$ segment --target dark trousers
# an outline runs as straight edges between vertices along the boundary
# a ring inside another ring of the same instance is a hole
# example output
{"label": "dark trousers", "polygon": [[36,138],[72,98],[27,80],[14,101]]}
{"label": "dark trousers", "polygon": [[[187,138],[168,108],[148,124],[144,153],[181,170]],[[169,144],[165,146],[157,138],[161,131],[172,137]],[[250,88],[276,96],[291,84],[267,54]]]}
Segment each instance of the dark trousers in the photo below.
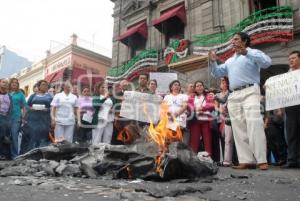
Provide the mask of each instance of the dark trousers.
{"label": "dark trousers", "polygon": [[[220,143],[220,141],[222,145],[222,142],[220,137],[221,135],[219,129],[220,124],[217,120],[213,120],[212,122],[211,120],[211,128],[212,144],[212,159],[217,162],[220,162],[221,156]],[[224,150],[223,148],[223,152],[224,154]]]}
{"label": "dark trousers", "polygon": [[78,127],[77,134],[77,142],[82,143],[90,143],[92,138],[92,129],[90,128],[84,128],[80,127],[79,129]]}
{"label": "dark trousers", "polygon": [[[92,137],[92,130],[94,127],[91,123],[84,121],[83,118],[84,113],[81,113],[80,118],[81,125],[79,128],[75,123],[74,128],[73,142],[76,142],[81,144],[84,143],[91,143]],[[77,119],[76,120],[77,122]]]}
{"label": "dark trousers", "polygon": [[1,159],[9,159],[10,157],[10,125],[10,119],[8,116],[0,115],[0,153]]}
{"label": "dark trousers", "polygon": [[297,163],[300,164],[300,104],[295,106],[288,107],[285,109],[286,113],[286,128],[287,134],[286,132],[288,151],[288,163],[293,163],[293,164]]}
{"label": "dark trousers", "polygon": [[28,112],[28,118],[27,123],[30,129],[30,143],[29,148],[32,149],[40,147],[47,146],[50,144],[49,135],[49,133],[51,125],[50,111],[45,112],[43,111],[30,111],[32,112]]}
{"label": "dark trousers", "polygon": [[273,154],[274,158],[276,162],[281,162],[286,161],[287,155],[286,150],[287,148],[284,136],[284,126],[283,122],[282,124],[271,123],[267,129],[265,130],[267,142],[267,157],[269,164],[271,161],[271,151]]}

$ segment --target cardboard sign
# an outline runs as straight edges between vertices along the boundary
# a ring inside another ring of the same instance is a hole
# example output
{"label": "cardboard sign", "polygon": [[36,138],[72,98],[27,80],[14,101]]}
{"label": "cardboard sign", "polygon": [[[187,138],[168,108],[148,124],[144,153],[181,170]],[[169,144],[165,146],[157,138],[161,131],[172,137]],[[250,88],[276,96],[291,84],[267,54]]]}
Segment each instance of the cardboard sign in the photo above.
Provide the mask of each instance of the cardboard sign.
{"label": "cardboard sign", "polygon": [[120,116],[124,117],[128,119],[137,120],[137,121],[146,122],[150,123],[149,116],[152,122],[152,123],[156,124],[157,123],[159,119],[160,109],[160,104],[162,100],[162,97],[158,95],[154,95],[150,94],[137,92],[133,91],[126,91],[124,94],[124,100],[122,103],[121,107]]}
{"label": "cardboard sign", "polygon": [[300,104],[300,70],[297,70],[275,76],[268,79],[265,84],[266,88],[266,110],[268,111],[276,109]]}
{"label": "cardboard sign", "polygon": [[157,82],[157,86],[156,93],[159,94],[167,94],[169,91],[169,85],[173,80],[177,80],[177,74],[175,73],[161,73],[151,72],[150,75],[150,80],[155,79]]}

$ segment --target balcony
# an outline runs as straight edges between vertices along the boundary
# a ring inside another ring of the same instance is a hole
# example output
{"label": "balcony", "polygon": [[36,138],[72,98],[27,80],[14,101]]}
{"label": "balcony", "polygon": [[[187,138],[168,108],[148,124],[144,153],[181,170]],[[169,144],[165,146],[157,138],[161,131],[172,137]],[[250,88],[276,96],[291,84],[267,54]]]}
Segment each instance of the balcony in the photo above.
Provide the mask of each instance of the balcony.
{"label": "balcony", "polygon": [[144,50],[139,54],[129,60],[121,66],[111,68],[108,72],[107,78],[108,82],[113,83],[119,82],[123,79],[131,80],[139,73],[143,72],[160,71],[169,71],[170,69],[184,73],[190,71],[204,67],[207,67],[207,56],[200,57],[196,55],[192,55],[193,45],[188,40],[182,39],[184,40],[172,40],[169,46],[162,49],[148,49]]}

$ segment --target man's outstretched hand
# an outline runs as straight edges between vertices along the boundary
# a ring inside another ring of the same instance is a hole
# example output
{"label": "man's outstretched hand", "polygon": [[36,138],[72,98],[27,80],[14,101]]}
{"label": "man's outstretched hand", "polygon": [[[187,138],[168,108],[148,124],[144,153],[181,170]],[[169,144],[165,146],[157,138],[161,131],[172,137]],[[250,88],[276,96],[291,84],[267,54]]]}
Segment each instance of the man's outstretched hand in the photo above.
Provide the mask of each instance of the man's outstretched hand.
{"label": "man's outstretched hand", "polygon": [[210,61],[215,62],[218,58],[218,57],[214,51],[209,51],[208,56]]}

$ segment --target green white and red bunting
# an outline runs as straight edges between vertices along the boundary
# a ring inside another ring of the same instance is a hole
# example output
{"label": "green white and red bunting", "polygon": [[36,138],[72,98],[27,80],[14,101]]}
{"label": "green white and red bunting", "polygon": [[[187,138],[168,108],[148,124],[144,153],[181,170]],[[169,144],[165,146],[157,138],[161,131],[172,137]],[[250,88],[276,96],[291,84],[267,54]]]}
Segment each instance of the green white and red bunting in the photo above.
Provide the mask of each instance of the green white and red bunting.
{"label": "green white and red bunting", "polygon": [[133,75],[131,74],[134,74],[141,69],[144,69],[150,66],[157,66],[158,62],[158,58],[146,58],[137,62],[133,65],[125,72],[122,74],[118,76],[107,76],[106,78],[109,83],[117,83],[121,81],[123,79],[127,79]]}
{"label": "green white and red bunting", "polygon": [[155,49],[146,49],[131,59],[121,66],[110,68],[106,77],[106,80],[110,83],[117,83],[121,81],[122,79],[126,79],[129,80],[129,78],[135,77],[136,73],[144,70],[149,72],[149,68],[152,72],[154,70],[153,69],[157,67],[158,63],[158,51]]}
{"label": "green white and red bunting", "polygon": [[186,57],[188,52],[188,45],[189,41],[184,39],[180,40],[179,40],[176,39],[171,41],[170,46],[169,46],[164,50],[164,54],[165,62],[167,65],[171,63],[175,63],[179,61],[178,60]]}
{"label": "green white and red bunting", "polygon": [[208,51],[212,50],[216,52],[220,59],[224,61],[228,58],[234,53],[230,40],[234,34],[241,31],[249,34],[251,38],[251,45],[255,45],[263,43],[278,42],[287,42],[293,40],[293,12],[291,7],[284,6],[286,7],[274,7],[259,11],[254,13],[234,27],[225,33],[213,34],[205,36],[199,36],[195,37],[196,39],[193,43],[194,45],[193,54],[200,55],[207,55]]}

